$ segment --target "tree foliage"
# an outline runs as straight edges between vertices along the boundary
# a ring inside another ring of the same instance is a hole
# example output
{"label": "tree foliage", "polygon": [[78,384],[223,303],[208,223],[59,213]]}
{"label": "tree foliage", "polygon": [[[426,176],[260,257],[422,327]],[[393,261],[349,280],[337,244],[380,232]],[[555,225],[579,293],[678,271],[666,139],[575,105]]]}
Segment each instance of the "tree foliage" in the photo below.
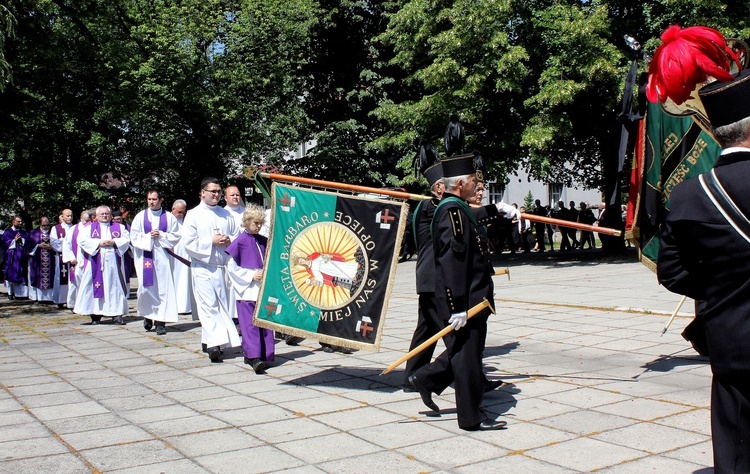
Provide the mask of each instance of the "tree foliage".
{"label": "tree foliage", "polygon": [[[440,141],[451,114],[458,114],[467,133],[465,151],[479,149],[489,166],[490,175],[500,181],[520,165],[533,177],[552,183],[599,185],[603,160],[613,155],[619,138],[618,105],[631,53],[622,38],[627,33],[642,42],[646,56],[655,50],[660,33],[670,24],[714,26],[730,37],[749,38],[750,7],[747,3],[712,0],[289,0],[281,3],[258,0],[188,0],[158,3],[149,0],[11,0],[0,6],[0,214],[12,213],[21,197],[34,217],[70,206],[78,210],[104,201],[118,204],[142,197],[145,188],[160,186],[170,199],[180,197],[195,202],[199,179],[210,174],[230,182],[246,165],[266,162],[306,176],[371,185],[420,185],[410,166],[420,140]],[[288,160],[289,152],[302,142],[318,143],[304,159]]]}

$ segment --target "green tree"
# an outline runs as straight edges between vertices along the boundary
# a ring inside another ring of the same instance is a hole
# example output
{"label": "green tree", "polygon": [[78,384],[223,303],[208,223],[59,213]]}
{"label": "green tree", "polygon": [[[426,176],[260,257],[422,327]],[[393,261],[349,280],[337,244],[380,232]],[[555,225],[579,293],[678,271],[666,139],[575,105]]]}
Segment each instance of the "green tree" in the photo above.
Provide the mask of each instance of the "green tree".
{"label": "green tree", "polygon": [[10,8],[19,22],[17,37],[6,44],[6,56],[13,69],[13,81],[0,96],[0,154],[5,171],[1,202],[12,203],[17,195],[25,197],[32,214],[59,210],[63,206],[88,206],[106,199],[120,203],[137,198],[139,208],[143,190],[154,185],[195,202],[198,181],[206,174],[228,179],[239,173],[244,165],[264,159],[281,160],[282,152],[303,138],[305,115],[301,100],[305,83],[299,67],[305,62],[311,27],[316,23],[317,5],[313,1],[297,0],[281,3],[248,0],[235,2],[215,1],[156,2],[133,0],[67,2],[63,0],[12,1]]}

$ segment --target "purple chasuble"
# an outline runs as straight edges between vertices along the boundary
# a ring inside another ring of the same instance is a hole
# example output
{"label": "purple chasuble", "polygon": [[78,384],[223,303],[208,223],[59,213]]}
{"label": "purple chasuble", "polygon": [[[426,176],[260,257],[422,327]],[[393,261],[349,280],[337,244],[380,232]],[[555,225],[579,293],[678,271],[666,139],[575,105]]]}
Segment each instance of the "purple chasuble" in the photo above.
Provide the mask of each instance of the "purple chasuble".
{"label": "purple chasuble", "polygon": [[17,234],[21,235],[28,245],[28,235],[26,231],[22,229],[13,229],[12,227],[5,230],[2,235],[2,249],[4,253],[5,260],[4,265],[4,272],[5,280],[11,283],[26,284],[27,282],[28,254],[29,250],[26,246],[22,245],[20,241],[16,242],[16,247],[13,249],[9,248],[13,243]]}
{"label": "purple chasuble", "polygon": [[[145,250],[143,253],[143,280],[141,283],[146,287],[154,285],[154,273],[153,252]],[[166,232],[167,228],[167,216],[165,211],[161,208],[159,220],[159,230],[162,232]],[[150,210],[147,209],[144,213],[144,224],[143,222],[144,233],[149,234],[152,230],[152,226],[149,218]]]}
{"label": "purple chasuble", "polygon": [[[100,251],[93,255],[90,255],[84,252],[85,257],[91,262],[93,293],[94,298],[104,298],[104,290],[103,277],[100,256],[101,258],[101,248]],[[90,224],[91,239],[101,239],[101,228],[99,222],[94,222]],[[121,235],[121,228],[119,223],[110,222],[110,233],[112,238],[119,238]],[[125,288],[123,276],[121,271],[120,256],[116,252],[117,260],[117,270],[124,290]]]}
{"label": "purple chasuble", "polygon": [[[53,250],[37,248],[36,251],[29,261],[30,275],[30,284],[33,286],[42,290],[48,290],[54,287],[53,262]],[[36,245],[50,242],[49,232],[45,235],[41,228],[36,228],[31,231],[29,236],[31,241]]]}

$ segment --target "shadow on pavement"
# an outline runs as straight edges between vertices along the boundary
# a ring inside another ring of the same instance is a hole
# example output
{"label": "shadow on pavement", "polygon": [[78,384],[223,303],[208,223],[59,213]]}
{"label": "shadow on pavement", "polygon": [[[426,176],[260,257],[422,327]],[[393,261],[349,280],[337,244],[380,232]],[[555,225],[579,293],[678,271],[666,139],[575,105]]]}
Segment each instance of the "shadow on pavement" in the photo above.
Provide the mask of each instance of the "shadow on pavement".
{"label": "shadow on pavement", "polygon": [[709,359],[710,358],[698,355],[686,355],[682,356],[664,355],[656,359],[641,366],[643,368],[647,371],[664,372],[668,372],[677,367],[697,365],[705,365],[709,363]]}

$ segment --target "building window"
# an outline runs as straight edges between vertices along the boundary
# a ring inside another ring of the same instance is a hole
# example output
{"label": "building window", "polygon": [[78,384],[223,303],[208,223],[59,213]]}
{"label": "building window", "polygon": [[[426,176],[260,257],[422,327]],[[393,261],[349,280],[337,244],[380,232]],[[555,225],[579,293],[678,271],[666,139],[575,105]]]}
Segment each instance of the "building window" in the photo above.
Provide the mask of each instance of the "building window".
{"label": "building window", "polygon": [[549,200],[550,208],[555,208],[558,202],[561,198],[563,189],[563,185],[558,183],[550,184],[548,187],[549,191]]}
{"label": "building window", "polygon": [[497,203],[503,201],[504,186],[496,182],[485,182],[485,199],[487,199],[489,204]]}

